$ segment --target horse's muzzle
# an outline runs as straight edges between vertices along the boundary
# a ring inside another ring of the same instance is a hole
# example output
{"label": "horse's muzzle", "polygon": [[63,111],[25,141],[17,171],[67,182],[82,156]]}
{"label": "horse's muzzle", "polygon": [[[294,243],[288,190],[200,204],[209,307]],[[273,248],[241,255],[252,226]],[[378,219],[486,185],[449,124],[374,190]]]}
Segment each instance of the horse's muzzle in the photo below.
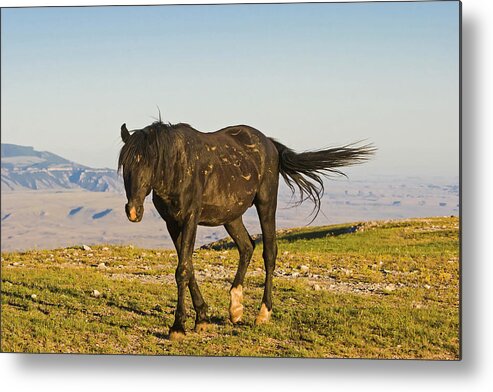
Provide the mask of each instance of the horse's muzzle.
{"label": "horse's muzzle", "polygon": [[131,206],[128,204],[125,205],[125,210],[127,217],[131,222],[135,222],[136,223],[141,221],[143,216],[144,209],[142,205],[135,207],[136,206]]}

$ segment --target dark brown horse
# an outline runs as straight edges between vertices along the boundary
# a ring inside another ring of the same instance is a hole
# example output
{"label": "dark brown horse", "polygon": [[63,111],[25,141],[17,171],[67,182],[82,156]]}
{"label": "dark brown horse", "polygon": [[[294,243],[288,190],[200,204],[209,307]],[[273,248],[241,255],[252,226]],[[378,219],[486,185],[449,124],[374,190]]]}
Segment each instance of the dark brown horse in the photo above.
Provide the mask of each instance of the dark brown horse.
{"label": "dark brown horse", "polygon": [[119,170],[123,169],[124,184],[128,203],[124,206],[128,219],[133,222],[140,222],[143,215],[144,198],[152,192],[153,203],[160,215],[164,219],[177,251],[178,263],[175,276],[178,289],[178,300],[174,323],[170,330],[169,339],[179,339],[185,335],[185,295],[188,287],[196,314],[195,331],[202,331],[208,324],[207,305],[202,296],[194,274],[192,259],[197,225],[212,226],[223,225],[238,247],[240,257],[238,269],[230,291],[230,319],[234,324],[240,321],[243,313],[242,298],[242,287],[246,271],[254,250],[254,244],[242,221],[242,216],[249,207],[255,204],[261,224],[265,270],[265,286],[261,306],[255,324],[262,324],[269,320],[272,310],[272,280],[277,252],[275,216],[276,212],[279,175],[283,176],[293,192],[296,186],[300,192],[300,202],[309,197],[315,204],[315,217],[320,209],[320,199],[323,193],[322,174],[342,174],[337,168],[365,161],[375,150],[370,146],[347,146],[298,154],[252,127],[241,125],[228,127],[213,133],[202,133],[185,124],[169,125],[157,122],[130,133],[124,123],[121,128],[121,136],[124,143],[119,156]]}

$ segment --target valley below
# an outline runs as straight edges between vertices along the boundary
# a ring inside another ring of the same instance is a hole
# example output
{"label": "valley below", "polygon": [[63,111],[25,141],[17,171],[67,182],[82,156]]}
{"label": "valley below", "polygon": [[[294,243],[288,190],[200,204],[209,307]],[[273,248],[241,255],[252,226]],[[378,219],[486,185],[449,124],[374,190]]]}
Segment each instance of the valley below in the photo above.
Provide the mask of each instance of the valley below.
{"label": "valley below", "polygon": [[[141,247],[160,248],[169,248],[173,246],[164,221],[160,217],[152,204],[151,197],[146,199],[143,221],[137,224],[129,222],[124,211],[126,199],[122,191],[94,192],[83,189],[46,189],[9,191],[2,187],[1,200],[1,251],[45,249],[86,244],[108,244],[121,245],[130,244]],[[320,214],[310,225],[316,226],[354,221],[366,221],[388,219],[398,219],[414,217],[459,215],[459,194],[458,179],[444,178],[429,178],[372,177],[328,180]],[[310,224],[313,205],[309,200],[297,207],[293,207],[290,190],[281,182],[278,200],[277,225],[279,229],[303,226]],[[196,247],[228,236],[223,227],[199,227],[196,242]],[[260,228],[256,211],[253,206],[244,214],[244,222],[251,234],[260,233]]]}

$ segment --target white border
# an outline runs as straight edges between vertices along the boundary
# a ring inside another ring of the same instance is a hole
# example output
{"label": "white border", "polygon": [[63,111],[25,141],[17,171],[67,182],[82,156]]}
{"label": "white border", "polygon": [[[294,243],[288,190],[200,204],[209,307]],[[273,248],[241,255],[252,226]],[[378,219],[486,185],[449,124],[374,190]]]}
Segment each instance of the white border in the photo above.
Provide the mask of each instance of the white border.
{"label": "white border", "polygon": [[[463,206],[463,340],[464,348],[462,362],[334,360],[254,359],[234,358],[150,357],[23,355],[0,354],[0,385],[3,391],[17,390],[84,391],[174,391],[257,391],[261,390],[282,391],[396,391],[487,391],[493,384],[493,378],[490,371],[493,353],[492,340],[492,300],[493,259],[490,246],[492,231],[492,149],[493,125],[491,121],[493,94],[491,71],[493,67],[491,45],[493,41],[490,0],[463,0],[463,7]],[[102,1],[26,1],[0,0],[0,6],[79,5],[102,4]],[[162,4],[170,1],[108,1],[103,4]],[[181,0],[181,4],[211,3],[207,1],[193,1]]]}

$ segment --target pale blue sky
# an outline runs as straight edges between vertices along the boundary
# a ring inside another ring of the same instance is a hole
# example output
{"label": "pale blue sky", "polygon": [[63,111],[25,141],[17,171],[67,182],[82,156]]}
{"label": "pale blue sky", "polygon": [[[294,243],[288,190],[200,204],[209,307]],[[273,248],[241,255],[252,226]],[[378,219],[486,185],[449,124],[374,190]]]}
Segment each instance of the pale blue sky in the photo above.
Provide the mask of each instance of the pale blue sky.
{"label": "pale blue sky", "polygon": [[367,139],[380,149],[374,161],[351,171],[358,174],[459,175],[459,3],[452,2],[182,6],[2,9],[2,120],[2,142],[33,146],[39,150],[48,150],[80,163],[95,167],[115,167],[120,146],[119,127],[125,121],[130,129],[143,127],[153,121],[159,105],[165,121],[189,123],[199,130],[212,131],[229,125],[242,123],[251,125],[298,151]]}

